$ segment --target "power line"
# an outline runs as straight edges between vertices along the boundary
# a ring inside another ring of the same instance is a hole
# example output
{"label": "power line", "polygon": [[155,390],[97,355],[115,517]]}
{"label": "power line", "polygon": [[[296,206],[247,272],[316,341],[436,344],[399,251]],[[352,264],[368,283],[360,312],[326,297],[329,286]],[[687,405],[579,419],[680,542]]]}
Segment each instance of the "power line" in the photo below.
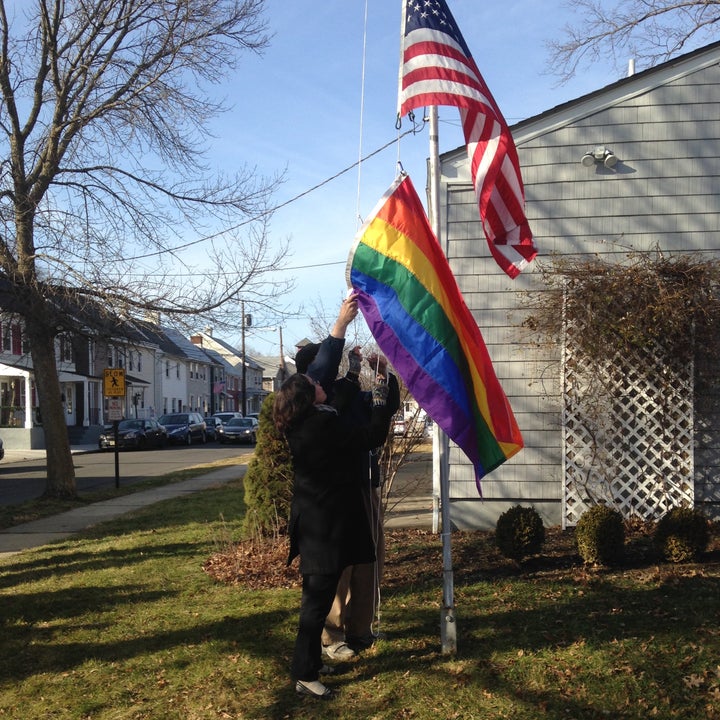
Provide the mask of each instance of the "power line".
{"label": "power line", "polygon": [[141,260],[165,254],[169,252],[177,252],[208,241],[256,221],[281,209],[297,201],[324,186],[353,169],[362,163],[378,154],[397,142],[408,134],[417,134],[418,130],[417,126],[414,126],[364,157],[359,159],[349,166],[323,181],[305,191],[274,207],[245,220],[237,225],[224,229],[218,232],[189,242],[184,244],[150,253],[127,258],[125,259],[129,261]]}
{"label": "power line", "polygon": [[[287,267],[274,271],[277,272],[285,272],[334,266],[347,264],[345,260],[317,263]],[[181,273],[163,273],[163,277],[173,277],[177,278],[191,276],[198,276],[198,271],[193,272]],[[234,271],[223,272],[213,268],[212,271],[213,276],[236,276],[238,272]],[[134,273],[130,272],[124,274],[128,277],[146,277],[148,274]]]}

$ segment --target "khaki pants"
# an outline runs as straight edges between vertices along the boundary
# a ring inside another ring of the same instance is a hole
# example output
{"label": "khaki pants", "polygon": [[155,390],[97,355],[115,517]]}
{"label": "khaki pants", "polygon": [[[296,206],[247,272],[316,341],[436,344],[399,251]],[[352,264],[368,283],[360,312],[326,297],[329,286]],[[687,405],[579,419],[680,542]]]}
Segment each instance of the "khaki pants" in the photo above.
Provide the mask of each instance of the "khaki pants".
{"label": "khaki pants", "polygon": [[323,646],[345,641],[348,638],[367,638],[372,632],[372,628],[379,602],[379,588],[384,568],[385,546],[382,511],[378,489],[371,487],[369,517],[372,517],[372,530],[376,548],[377,562],[352,566],[345,569],[340,578],[332,607],[326,619],[322,640]]}

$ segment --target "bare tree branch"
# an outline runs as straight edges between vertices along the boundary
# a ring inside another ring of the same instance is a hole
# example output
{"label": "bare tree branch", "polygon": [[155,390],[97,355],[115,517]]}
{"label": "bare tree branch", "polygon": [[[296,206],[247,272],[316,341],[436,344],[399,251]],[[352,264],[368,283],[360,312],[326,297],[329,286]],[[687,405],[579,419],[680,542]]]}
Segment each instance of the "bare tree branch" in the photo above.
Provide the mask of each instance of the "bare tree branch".
{"label": "bare tree branch", "polygon": [[611,59],[616,70],[621,71],[630,59],[634,59],[641,69],[646,69],[686,51],[717,39],[720,16],[720,2],[716,0],[621,0],[612,6],[603,0],[568,0],[567,4],[579,17],[578,22],[566,24],[563,28],[564,39],[548,43],[550,54],[549,66],[562,84],[574,77],[579,70],[600,60]]}

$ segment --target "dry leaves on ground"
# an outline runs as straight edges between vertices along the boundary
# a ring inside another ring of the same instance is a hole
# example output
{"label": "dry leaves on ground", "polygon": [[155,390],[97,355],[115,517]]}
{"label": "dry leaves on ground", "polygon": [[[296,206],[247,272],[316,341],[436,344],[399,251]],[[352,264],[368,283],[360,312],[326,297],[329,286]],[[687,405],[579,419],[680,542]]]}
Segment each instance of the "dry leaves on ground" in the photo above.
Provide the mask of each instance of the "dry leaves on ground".
{"label": "dry leaves on ground", "polygon": [[[587,571],[576,551],[573,531],[557,528],[546,528],[546,539],[541,554],[528,558],[520,565],[502,556],[495,546],[494,533],[490,531],[459,531],[452,534],[451,545],[455,583],[464,584],[502,576],[525,575],[537,576]],[[288,543],[287,536],[242,542],[229,546],[211,556],[202,568],[218,582],[241,585],[249,589],[287,588],[301,587],[297,559],[287,568]],[[383,584],[387,589],[436,581],[442,569],[442,539],[428,530],[405,529],[386,531],[386,560]],[[651,539],[647,527],[637,526],[626,534],[626,558],[622,568],[628,572],[644,572],[651,559]],[[720,566],[720,529],[715,527],[703,564],[717,570]],[[698,565],[679,566],[661,565],[658,571],[670,574],[695,571]]]}

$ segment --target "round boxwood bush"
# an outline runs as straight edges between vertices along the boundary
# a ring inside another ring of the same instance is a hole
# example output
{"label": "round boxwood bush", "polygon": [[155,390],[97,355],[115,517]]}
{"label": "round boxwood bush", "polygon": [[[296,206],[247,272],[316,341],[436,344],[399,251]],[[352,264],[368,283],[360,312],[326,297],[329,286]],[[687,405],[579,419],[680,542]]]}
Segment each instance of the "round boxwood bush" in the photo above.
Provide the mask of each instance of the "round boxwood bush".
{"label": "round boxwood bush", "polygon": [[622,515],[616,510],[604,505],[597,505],[586,511],[579,519],[575,529],[575,539],[578,552],[583,561],[587,564],[612,565],[621,561],[624,555],[625,531]]}
{"label": "round boxwood bush", "polygon": [[694,509],[682,507],[677,507],[672,509],[658,521],[653,538],[654,547],[661,556],[668,562],[677,563],[689,562],[699,559],[707,547],[709,540],[709,520],[699,511]]}
{"label": "round boxwood bush", "polygon": [[541,552],[545,539],[545,531],[542,520],[534,508],[516,505],[500,515],[496,524],[495,536],[497,547],[504,556],[519,562],[525,557]]}

